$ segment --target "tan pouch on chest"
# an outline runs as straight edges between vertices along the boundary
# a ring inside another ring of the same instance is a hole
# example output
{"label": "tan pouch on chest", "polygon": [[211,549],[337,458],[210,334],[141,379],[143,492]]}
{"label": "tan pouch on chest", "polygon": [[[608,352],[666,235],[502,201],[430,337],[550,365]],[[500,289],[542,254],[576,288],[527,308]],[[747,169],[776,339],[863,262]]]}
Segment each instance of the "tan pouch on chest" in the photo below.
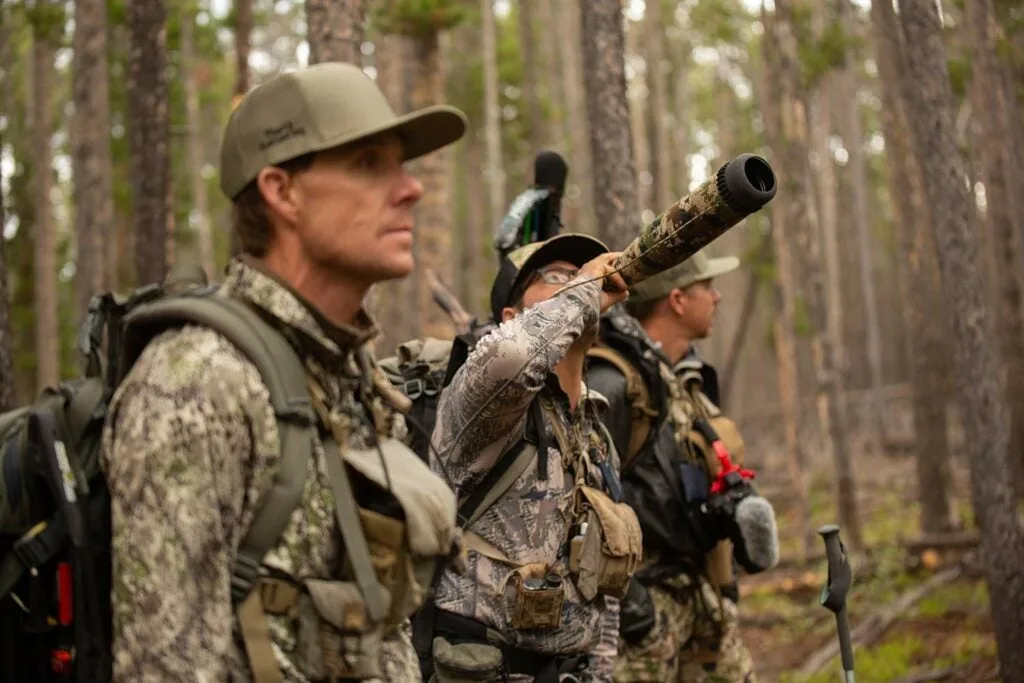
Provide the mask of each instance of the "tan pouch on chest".
{"label": "tan pouch on chest", "polygon": [[620,599],[624,596],[631,577],[642,559],[642,537],[639,522],[633,509],[624,503],[616,503],[600,489],[580,485],[580,521],[587,525],[578,553],[570,553],[570,570],[576,574],[576,585],[584,599],[593,600],[599,593]]}

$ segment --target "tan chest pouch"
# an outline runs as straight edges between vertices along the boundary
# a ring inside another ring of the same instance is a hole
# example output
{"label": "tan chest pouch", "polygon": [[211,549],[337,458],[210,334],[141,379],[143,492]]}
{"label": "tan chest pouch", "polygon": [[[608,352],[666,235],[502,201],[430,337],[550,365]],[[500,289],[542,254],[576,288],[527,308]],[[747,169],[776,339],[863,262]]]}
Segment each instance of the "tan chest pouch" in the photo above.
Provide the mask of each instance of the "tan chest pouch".
{"label": "tan chest pouch", "polygon": [[579,534],[570,540],[569,571],[575,578],[575,585],[584,599],[593,600],[598,594],[621,598],[625,595],[630,579],[642,560],[642,536],[638,519],[632,508],[623,503],[616,503],[601,490],[587,486],[579,486]]}
{"label": "tan chest pouch", "polygon": [[514,595],[511,616],[511,624],[514,629],[556,629],[561,625],[562,609],[564,602],[564,578],[558,569],[544,563],[531,563],[520,567],[509,577]]}
{"label": "tan chest pouch", "polygon": [[[454,552],[457,536],[455,521],[456,501],[452,491],[416,454],[399,441],[389,439],[382,442],[380,450],[346,449],[343,456],[348,464],[395,497],[401,506],[405,519],[399,519],[361,508],[359,512],[360,523],[369,547],[374,570],[380,583],[390,596],[390,609],[385,626],[393,628],[413,613],[425,600],[438,565]],[[352,576],[351,567],[345,565],[342,576]]]}

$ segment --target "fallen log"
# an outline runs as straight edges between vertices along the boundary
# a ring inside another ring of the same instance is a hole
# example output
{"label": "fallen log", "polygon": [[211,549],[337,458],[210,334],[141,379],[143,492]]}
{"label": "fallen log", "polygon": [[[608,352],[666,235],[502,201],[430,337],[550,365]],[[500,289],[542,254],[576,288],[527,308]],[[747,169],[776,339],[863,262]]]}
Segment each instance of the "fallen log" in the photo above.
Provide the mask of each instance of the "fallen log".
{"label": "fallen log", "polygon": [[900,679],[894,683],[929,683],[935,681],[942,681],[951,679],[957,673],[967,667],[959,666],[954,666],[946,668],[917,673]]}
{"label": "fallen log", "polygon": [[940,533],[923,534],[915,537],[909,537],[902,539],[902,545],[911,554],[919,555],[928,550],[969,550],[977,547],[980,540],[978,531],[960,531]]}
{"label": "fallen log", "polygon": [[[953,581],[960,577],[963,571],[962,566],[956,565],[939,572],[923,583],[905,592],[890,605],[872,614],[858,624],[851,632],[852,645],[870,646],[878,641],[895,620],[932,591]],[[838,638],[832,637],[828,643],[809,657],[799,671],[799,675],[804,679],[808,678],[824,668],[839,652]]]}

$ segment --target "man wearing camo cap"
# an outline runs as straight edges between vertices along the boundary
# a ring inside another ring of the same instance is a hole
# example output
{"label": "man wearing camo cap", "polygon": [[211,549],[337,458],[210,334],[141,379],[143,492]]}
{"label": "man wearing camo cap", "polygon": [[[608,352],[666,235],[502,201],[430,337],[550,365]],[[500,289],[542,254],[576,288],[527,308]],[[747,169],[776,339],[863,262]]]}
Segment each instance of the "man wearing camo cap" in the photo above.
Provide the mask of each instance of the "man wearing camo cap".
{"label": "man wearing camo cap", "polygon": [[[396,117],[378,87],[354,64],[324,63],[278,76],[249,92],[233,111],[223,135],[219,184],[233,205],[233,226],[243,253],[231,262],[218,295],[243,301],[280,333],[302,361],[319,421],[300,498],[285,527],[257,567],[243,574],[238,551],[274,485],[282,463],[278,424],[267,387],[254,364],[223,335],[196,325],[164,333],[149,344],[115,395],[105,430],[103,456],[112,502],[114,682],[176,680],[286,682],[380,679],[410,683],[421,679],[406,619],[422,593],[419,586],[391,585],[391,610],[375,621],[368,588],[352,581],[355,552],[342,543],[342,501],[333,493],[339,456],[348,470],[356,453],[372,453],[402,437],[401,400],[388,390],[366,347],[378,330],[362,306],[365,294],[375,282],[407,276],[413,269],[413,209],[424,190],[403,163],[458,140],[467,128],[463,113],[441,105]],[[397,480],[384,487],[368,475],[350,476],[360,515],[348,517],[372,540],[371,520],[393,525],[408,511]],[[441,511],[425,535],[437,534],[439,547],[454,536],[454,495],[425,465],[418,484],[431,492]],[[388,558],[374,554],[370,573]],[[327,432],[334,434],[331,450],[325,450]]]}

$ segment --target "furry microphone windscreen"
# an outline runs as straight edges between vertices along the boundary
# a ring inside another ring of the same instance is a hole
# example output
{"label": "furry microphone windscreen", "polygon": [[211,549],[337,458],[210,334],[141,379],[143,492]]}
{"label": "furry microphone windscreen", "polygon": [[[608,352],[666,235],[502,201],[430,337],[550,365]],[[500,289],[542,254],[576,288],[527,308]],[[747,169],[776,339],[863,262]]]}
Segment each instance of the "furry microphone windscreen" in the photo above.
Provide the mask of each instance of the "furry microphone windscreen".
{"label": "furry microphone windscreen", "polygon": [[755,495],[751,495],[744,498],[737,504],[735,512],[735,521],[740,530],[746,555],[750,562],[761,570],[770,569],[777,564],[779,557],[779,546],[776,520],[773,508],[765,498]]}

